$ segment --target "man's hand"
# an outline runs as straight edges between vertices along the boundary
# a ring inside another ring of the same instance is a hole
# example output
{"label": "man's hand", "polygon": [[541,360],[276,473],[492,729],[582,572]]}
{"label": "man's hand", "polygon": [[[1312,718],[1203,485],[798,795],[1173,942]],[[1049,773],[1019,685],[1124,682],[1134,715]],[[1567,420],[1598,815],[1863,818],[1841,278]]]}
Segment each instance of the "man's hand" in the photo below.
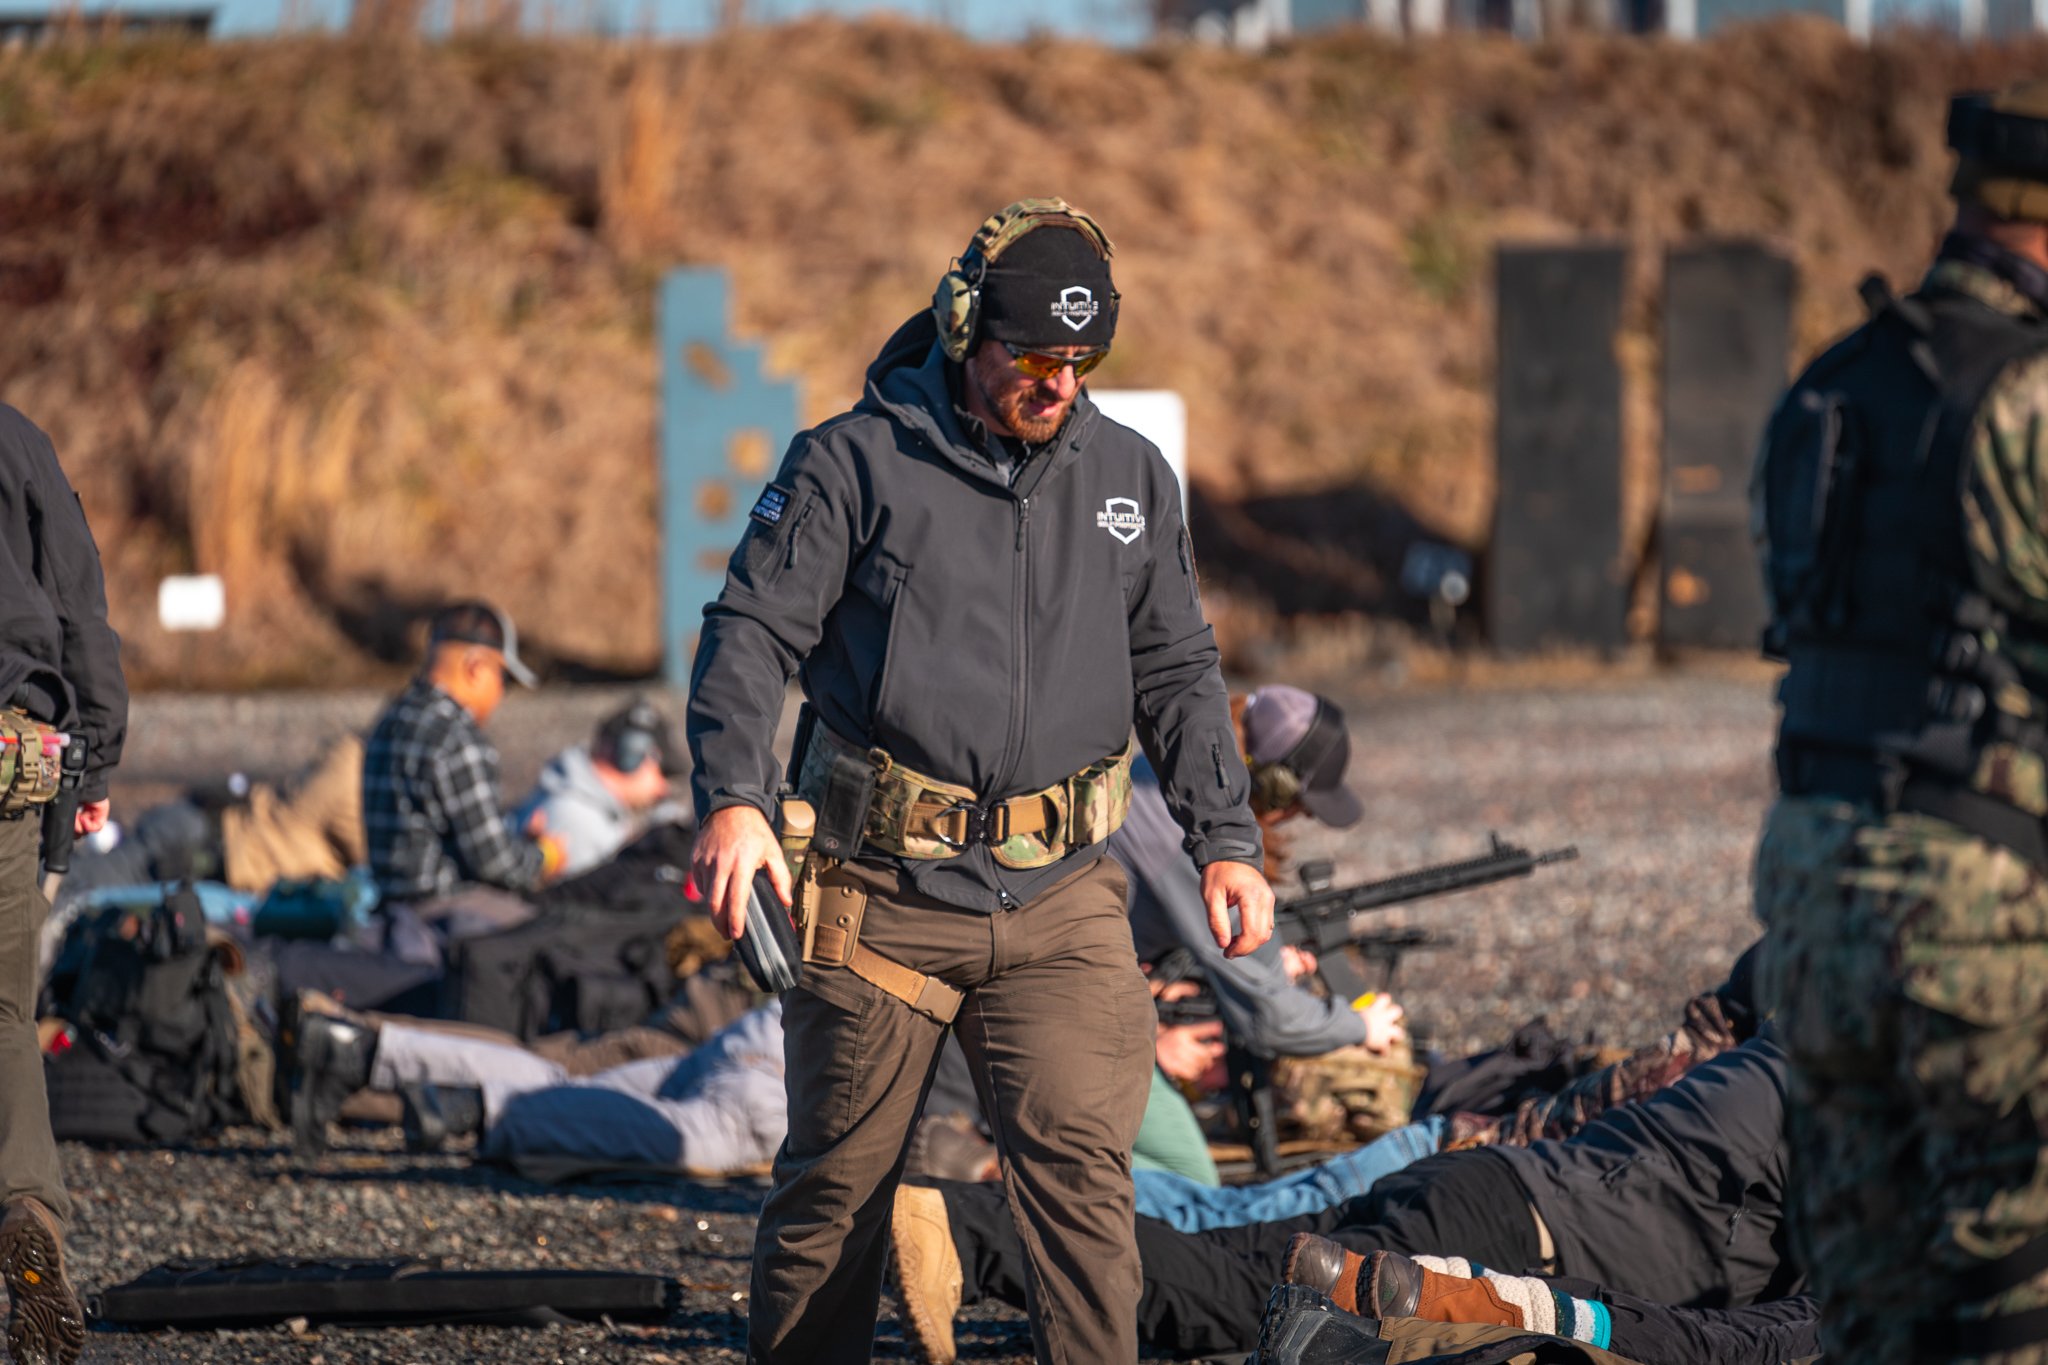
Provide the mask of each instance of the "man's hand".
{"label": "man's hand", "polygon": [[1291,981],[1298,983],[1316,974],[1319,969],[1319,961],[1313,950],[1293,945],[1283,945],[1280,951],[1283,969]]}
{"label": "man's hand", "polygon": [[96,834],[104,828],[109,818],[110,802],[107,798],[96,801],[80,803],[74,814],[74,836],[81,837]]}
{"label": "man's hand", "polygon": [[706,819],[698,835],[692,854],[692,877],[703,892],[717,926],[728,939],[737,940],[744,934],[748,900],[754,873],[765,868],[785,908],[792,903],[793,887],[780,844],[766,819],[752,806],[736,805],[718,809]]}
{"label": "man's hand", "polygon": [[567,859],[566,845],[560,838],[547,832],[546,812],[544,808],[536,808],[525,823],[524,833],[540,849],[542,856],[541,885],[552,885],[564,870]]}
{"label": "man's hand", "polygon": [[1216,1062],[1222,1058],[1225,1048],[1223,1025],[1219,1019],[1198,1024],[1159,1027],[1155,1045],[1155,1058],[1160,1069],[1173,1081],[1196,1085]]}
{"label": "man's hand", "polygon": [[1404,1025],[1405,1011],[1392,997],[1381,993],[1370,993],[1353,1004],[1365,1028],[1364,1045],[1372,1053],[1384,1053],[1407,1038]]}
{"label": "man's hand", "polygon": [[[1252,953],[1272,936],[1274,893],[1259,870],[1246,863],[1225,860],[1211,863],[1202,870],[1202,892],[1214,938],[1227,957],[1236,958]],[[1239,913],[1240,927],[1235,937],[1231,936],[1229,910],[1234,906]]]}

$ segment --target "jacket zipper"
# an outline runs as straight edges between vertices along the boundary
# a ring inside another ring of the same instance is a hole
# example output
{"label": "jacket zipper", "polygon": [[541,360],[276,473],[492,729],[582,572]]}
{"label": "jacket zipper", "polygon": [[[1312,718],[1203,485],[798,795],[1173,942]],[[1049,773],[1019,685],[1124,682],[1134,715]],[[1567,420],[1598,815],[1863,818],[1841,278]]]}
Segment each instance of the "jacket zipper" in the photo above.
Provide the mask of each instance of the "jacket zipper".
{"label": "jacket zipper", "polygon": [[815,508],[815,502],[807,501],[790,531],[788,544],[785,557],[785,571],[792,570],[796,566],[798,550],[801,534],[807,521]]}
{"label": "jacket zipper", "polygon": [[1029,680],[1027,619],[1030,584],[1028,535],[1030,498],[1017,498],[1016,569],[1013,614],[1013,656],[1016,667],[1008,731],[1001,757],[1001,779],[991,781],[989,792],[983,794],[985,800],[992,792],[1003,790],[1012,779],[1021,756],[1021,742],[1028,717]]}

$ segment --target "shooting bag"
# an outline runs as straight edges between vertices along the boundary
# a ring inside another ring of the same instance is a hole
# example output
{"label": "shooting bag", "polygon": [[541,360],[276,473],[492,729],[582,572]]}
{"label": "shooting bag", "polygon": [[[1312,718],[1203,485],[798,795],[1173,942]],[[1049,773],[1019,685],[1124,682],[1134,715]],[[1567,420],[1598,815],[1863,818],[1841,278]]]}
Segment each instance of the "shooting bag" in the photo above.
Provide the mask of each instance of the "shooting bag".
{"label": "shooting bag", "polygon": [[1543,1016],[1518,1027],[1506,1046],[1461,1058],[1442,1061],[1431,1067],[1411,1110],[1411,1120],[1465,1112],[1496,1116],[1513,1113],[1524,1100],[1555,1094],[1582,1073],[1573,1044],[1555,1034]]}
{"label": "shooting bag", "polygon": [[692,834],[685,828],[663,824],[630,845],[613,862],[551,889],[540,897],[537,917],[513,928],[460,941],[451,948],[444,1003],[448,1017],[501,1029],[527,1042],[560,1031],[596,1034],[639,1024],[668,1000],[676,985],[667,950],[667,937],[681,919],[696,912],[683,896]]}
{"label": "shooting bag", "polygon": [[40,1014],[65,1021],[64,1044],[46,1053],[44,1071],[53,1131],[58,1139],[134,1145],[190,1140],[225,1125],[273,1119],[257,1053],[269,1056],[228,987],[228,976],[241,966],[238,948],[208,935],[200,899],[188,883],[142,914],[119,907],[83,914],[70,926],[45,988]]}
{"label": "shooting bag", "polygon": [[460,1271],[415,1258],[307,1260],[307,1258],[171,1261],[93,1297],[89,1308],[95,1319],[130,1329],[249,1328],[304,1318],[313,1323],[396,1326],[456,1322],[539,1327],[569,1319],[659,1323],[668,1320],[680,1297],[674,1281],[656,1275],[582,1270]]}

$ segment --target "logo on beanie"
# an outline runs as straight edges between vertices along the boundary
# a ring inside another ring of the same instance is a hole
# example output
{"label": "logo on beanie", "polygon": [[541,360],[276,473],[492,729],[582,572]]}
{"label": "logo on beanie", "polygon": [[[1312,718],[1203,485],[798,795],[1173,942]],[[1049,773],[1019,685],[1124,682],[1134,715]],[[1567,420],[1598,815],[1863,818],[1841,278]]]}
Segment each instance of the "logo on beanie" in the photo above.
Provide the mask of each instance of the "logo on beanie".
{"label": "logo on beanie", "polygon": [[1126,545],[1131,543],[1145,530],[1146,520],[1136,500],[1128,497],[1111,497],[1106,500],[1105,510],[1097,514],[1097,525]]}
{"label": "logo on beanie", "polygon": [[1070,286],[1062,290],[1059,297],[1051,306],[1052,315],[1076,332],[1083,330],[1097,317],[1099,306],[1093,298],[1091,289],[1084,286]]}

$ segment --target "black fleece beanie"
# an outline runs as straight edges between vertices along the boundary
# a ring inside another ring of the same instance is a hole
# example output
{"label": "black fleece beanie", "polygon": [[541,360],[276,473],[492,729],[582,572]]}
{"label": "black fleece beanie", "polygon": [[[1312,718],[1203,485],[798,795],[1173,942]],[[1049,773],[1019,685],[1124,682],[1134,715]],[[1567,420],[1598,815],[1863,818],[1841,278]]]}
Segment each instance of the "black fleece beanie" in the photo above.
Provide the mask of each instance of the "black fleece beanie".
{"label": "black fleece beanie", "polygon": [[981,284],[979,335],[1027,347],[1108,346],[1114,334],[1118,303],[1108,263],[1080,231],[1063,225],[1037,228],[1011,244],[987,270]]}

